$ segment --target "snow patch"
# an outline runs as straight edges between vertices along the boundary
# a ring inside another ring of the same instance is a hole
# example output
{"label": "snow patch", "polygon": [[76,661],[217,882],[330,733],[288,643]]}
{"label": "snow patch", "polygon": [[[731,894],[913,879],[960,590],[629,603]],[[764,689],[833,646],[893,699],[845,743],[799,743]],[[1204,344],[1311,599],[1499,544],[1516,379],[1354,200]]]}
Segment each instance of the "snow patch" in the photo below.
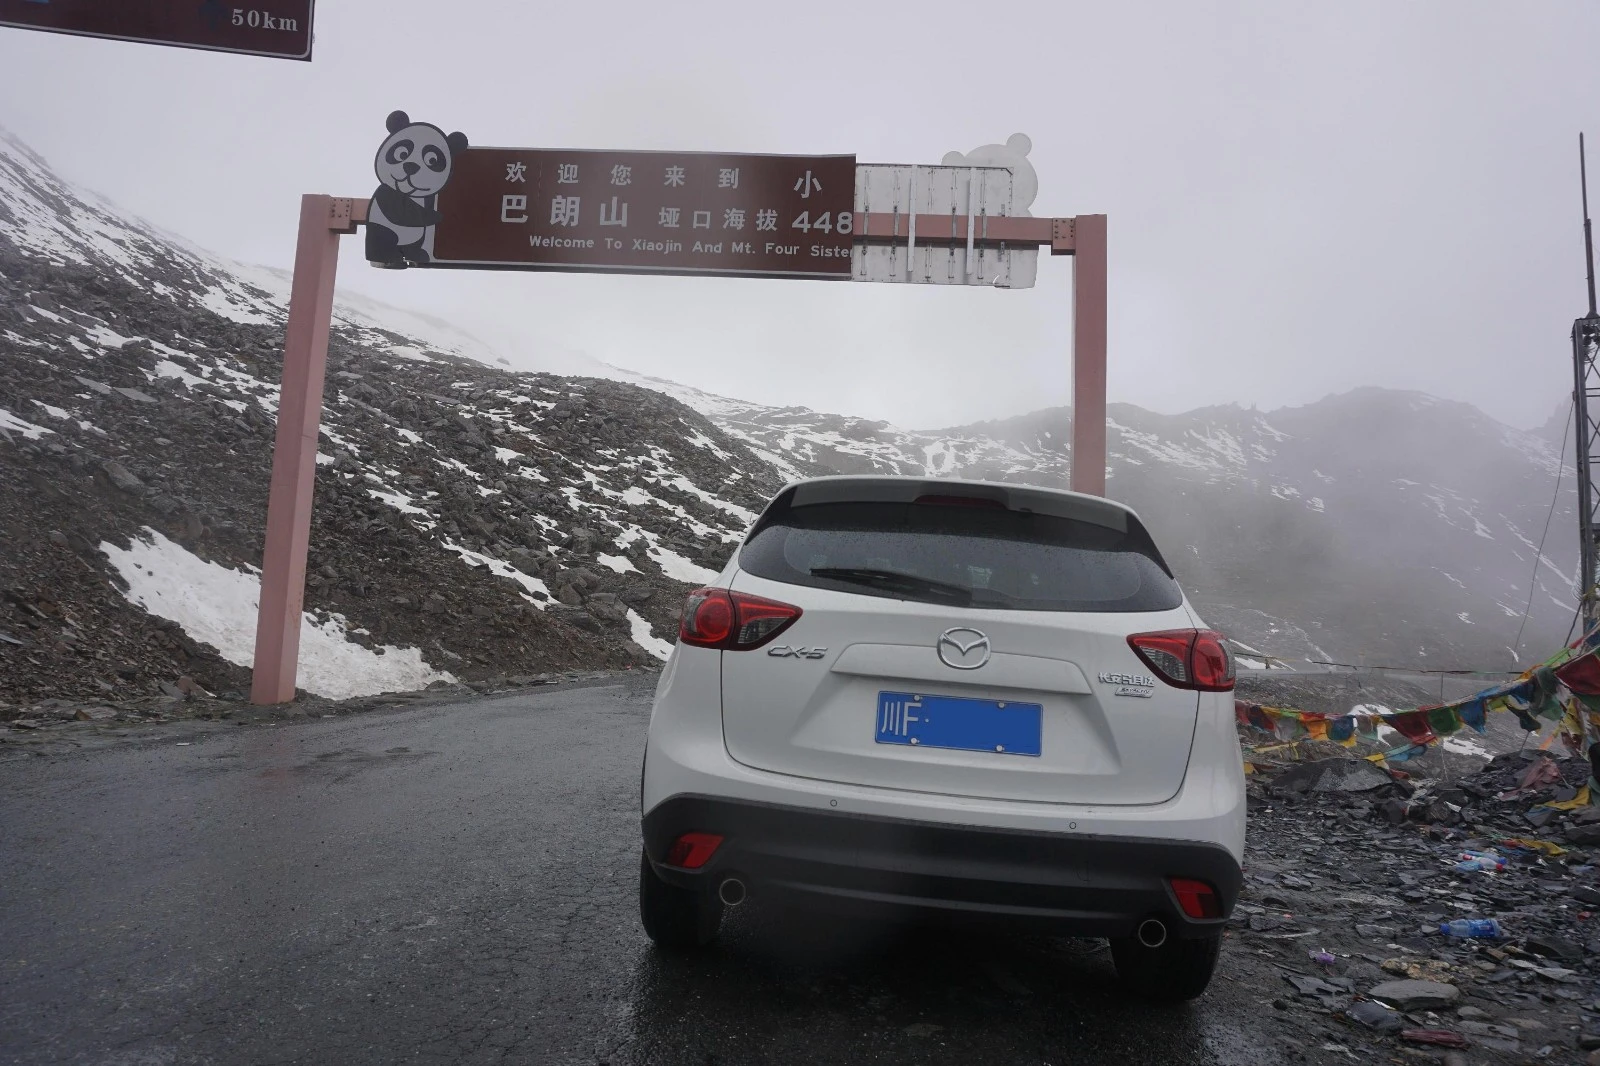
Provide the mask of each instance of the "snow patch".
{"label": "snow patch", "polygon": [[13,415],[6,409],[0,407],[0,430],[10,430],[20,433],[25,439],[32,440],[37,439],[45,434],[55,432],[47,428],[27,422]]}
{"label": "snow patch", "polygon": [[445,540],[442,547],[457,554],[470,565],[485,566],[495,575],[516,581],[528,594],[536,607],[543,609],[553,598],[546,584],[540,579],[527,575],[505,561],[476,552]]}
{"label": "snow patch", "polygon": [[[177,622],[191,639],[213,645],[227,661],[243,667],[253,663],[260,577],[204,560],[147,526],[126,550],[106,541],[99,546],[128,586],[125,598],[152,614]],[[336,614],[323,621],[303,613],[301,630],[299,684],[309,691],[328,698],[342,699],[422,688],[437,680],[455,681],[451,674],[433,669],[423,660],[419,649],[383,646],[375,650],[347,641],[345,619]]]}
{"label": "snow patch", "polygon": [[643,618],[630,608],[626,614],[631,630],[631,639],[653,656],[661,660],[666,660],[672,652],[674,645],[654,635],[648,621]]}
{"label": "snow patch", "polygon": [[191,373],[175,362],[169,359],[163,359],[156,364],[155,369],[156,376],[164,378],[175,378],[183,382],[186,387],[190,387],[207,384],[206,379]]}

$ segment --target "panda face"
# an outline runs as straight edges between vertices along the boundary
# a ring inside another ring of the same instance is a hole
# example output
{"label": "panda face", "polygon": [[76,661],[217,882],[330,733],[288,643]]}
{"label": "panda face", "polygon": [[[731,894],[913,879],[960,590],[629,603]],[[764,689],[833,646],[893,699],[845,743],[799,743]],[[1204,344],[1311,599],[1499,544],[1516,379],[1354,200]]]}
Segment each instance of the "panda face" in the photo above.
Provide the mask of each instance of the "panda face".
{"label": "panda face", "polygon": [[375,170],[380,182],[409,197],[420,198],[434,195],[448,182],[452,168],[452,148],[443,132],[435,126],[424,123],[414,123],[403,127],[390,134],[378,151],[375,162]]}

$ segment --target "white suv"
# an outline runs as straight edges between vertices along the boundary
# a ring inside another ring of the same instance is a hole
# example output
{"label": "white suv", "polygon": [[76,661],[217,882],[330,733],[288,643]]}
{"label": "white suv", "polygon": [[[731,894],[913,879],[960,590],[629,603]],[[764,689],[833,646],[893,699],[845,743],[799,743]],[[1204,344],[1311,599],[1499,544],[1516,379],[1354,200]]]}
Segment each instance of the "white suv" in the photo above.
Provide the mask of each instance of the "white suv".
{"label": "white suv", "polygon": [[648,934],[663,947],[688,948],[710,941],[726,907],[752,896],[920,919],[1028,921],[1060,934],[1109,937],[1119,977],[1137,993],[1152,999],[1192,999],[1206,988],[1240,884],[1245,828],[1245,788],[1232,707],[1233,665],[1219,635],[1202,626],[1137,516],[1118,503],[1065,491],[944,479],[850,476],[796,482],[773,499],[715,583],[689,595],[676,647],[655,691],[642,783],[641,917]]}

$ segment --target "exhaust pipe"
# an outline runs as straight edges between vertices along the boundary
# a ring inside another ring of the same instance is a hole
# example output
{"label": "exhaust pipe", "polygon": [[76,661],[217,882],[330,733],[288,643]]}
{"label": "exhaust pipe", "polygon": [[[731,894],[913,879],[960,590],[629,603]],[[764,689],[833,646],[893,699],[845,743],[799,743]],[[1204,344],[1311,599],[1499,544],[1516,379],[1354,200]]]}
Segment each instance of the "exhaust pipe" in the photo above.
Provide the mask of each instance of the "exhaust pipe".
{"label": "exhaust pipe", "polygon": [[1166,942],[1168,934],[1166,926],[1160,919],[1150,918],[1141,923],[1137,931],[1137,939],[1142,946],[1151,949],[1159,948]]}
{"label": "exhaust pipe", "polygon": [[718,891],[718,896],[722,903],[730,907],[735,907],[743,903],[748,895],[744,882],[738,878],[730,877],[721,882]]}

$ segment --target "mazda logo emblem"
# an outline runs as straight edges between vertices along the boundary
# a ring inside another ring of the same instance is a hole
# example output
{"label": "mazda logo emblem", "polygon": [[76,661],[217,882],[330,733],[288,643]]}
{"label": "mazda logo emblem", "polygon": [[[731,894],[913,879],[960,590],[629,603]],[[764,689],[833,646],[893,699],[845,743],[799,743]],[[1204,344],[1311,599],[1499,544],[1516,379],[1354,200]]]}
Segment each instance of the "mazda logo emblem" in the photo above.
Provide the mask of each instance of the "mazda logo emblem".
{"label": "mazda logo emblem", "polygon": [[973,670],[983,667],[989,660],[991,652],[989,638],[981,631],[964,627],[950,628],[941,634],[936,645],[936,651],[941,661],[953,668],[963,670]]}

